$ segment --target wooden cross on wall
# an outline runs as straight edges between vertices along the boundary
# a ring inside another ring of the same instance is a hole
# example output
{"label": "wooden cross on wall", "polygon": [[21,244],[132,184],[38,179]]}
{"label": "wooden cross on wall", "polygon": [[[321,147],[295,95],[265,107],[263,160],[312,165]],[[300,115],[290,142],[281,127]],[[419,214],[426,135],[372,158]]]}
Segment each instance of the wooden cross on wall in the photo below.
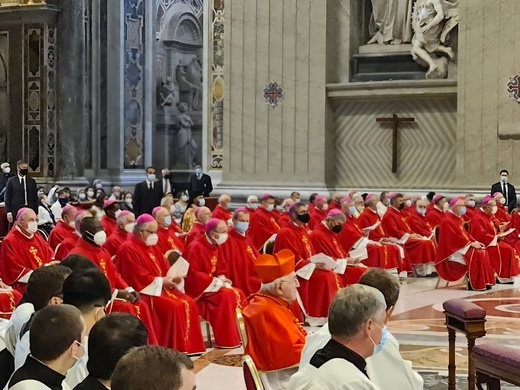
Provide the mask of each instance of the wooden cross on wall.
{"label": "wooden cross on wall", "polygon": [[377,123],[393,123],[392,151],[392,173],[397,173],[397,163],[398,141],[398,135],[399,125],[404,122],[415,122],[415,118],[399,118],[396,113],[390,118],[376,118]]}

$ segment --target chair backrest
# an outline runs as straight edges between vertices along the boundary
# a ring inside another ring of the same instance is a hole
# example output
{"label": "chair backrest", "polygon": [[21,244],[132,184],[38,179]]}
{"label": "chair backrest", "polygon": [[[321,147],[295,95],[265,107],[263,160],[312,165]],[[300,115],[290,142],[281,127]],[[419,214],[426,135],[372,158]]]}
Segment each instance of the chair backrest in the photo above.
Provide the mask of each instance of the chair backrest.
{"label": "chair backrest", "polygon": [[441,227],[437,226],[434,229],[434,234],[435,240],[438,244],[439,241],[439,238],[440,228]]}
{"label": "chair backrest", "polygon": [[463,223],[464,229],[468,232],[469,232],[470,226],[470,221],[466,221]]}
{"label": "chair backrest", "polygon": [[245,322],[240,309],[238,307],[236,310],[236,318],[242,344],[244,348],[246,348],[248,344],[248,338],[246,330]]}
{"label": "chair backrest", "polygon": [[261,380],[260,375],[253,361],[249,355],[245,355],[242,357],[244,378],[246,386],[246,390],[265,390]]}
{"label": "chair backrest", "polygon": [[270,254],[272,255],[274,251],[274,242],[266,242],[263,247],[262,250],[262,254]]}

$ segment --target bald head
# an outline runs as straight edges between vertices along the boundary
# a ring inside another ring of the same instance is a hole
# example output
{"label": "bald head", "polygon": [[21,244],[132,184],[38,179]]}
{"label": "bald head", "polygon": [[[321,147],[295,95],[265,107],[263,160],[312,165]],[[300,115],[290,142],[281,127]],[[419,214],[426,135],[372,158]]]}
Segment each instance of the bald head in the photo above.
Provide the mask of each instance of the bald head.
{"label": "bald head", "polygon": [[231,203],[231,198],[230,196],[226,194],[223,194],[219,197],[218,202],[221,207],[227,208],[228,204]]}
{"label": "bald head", "polygon": [[77,213],[75,220],[75,226],[77,231],[80,232],[80,230],[81,222],[86,218],[91,218],[93,217],[91,213],[86,211],[84,211],[80,213]]}
{"label": "bald head", "polygon": [[197,212],[197,216],[196,217],[198,222],[204,225],[211,219],[211,212],[209,208],[207,207],[200,207]]}
{"label": "bald head", "polygon": [[[169,210],[164,207],[161,207],[152,214],[160,227],[167,228],[171,223],[171,215],[169,211]],[[169,222],[168,220],[169,217]],[[170,223],[165,223],[168,222]]]}
{"label": "bald head", "polygon": [[118,227],[123,230],[126,230],[125,226],[129,224],[132,224],[132,229],[130,230],[133,230],[133,226],[135,223],[135,216],[132,212],[126,211],[124,211],[118,216],[117,221]]}
{"label": "bald head", "polygon": [[25,208],[21,210],[20,210],[17,217],[17,221],[23,223],[23,222],[27,223],[31,221],[37,221],[37,217],[35,212],[31,209],[29,208]]}
{"label": "bald head", "polygon": [[38,219],[36,213],[32,209],[26,208],[18,212],[16,224],[25,235],[30,236],[36,232],[38,228],[37,223]]}
{"label": "bald head", "polygon": [[68,205],[62,209],[62,215],[61,219],[66,223],[70,225],[73,225],[75,221],[75,217],[76,217],[78,211],[75,207]]}
{"label": "bald head", "polygon": [[291,198],[288,198],[283,201],[282,206],[283,207],[285,212],[289,212],[290,207],[296,202]]}
{"label": "bald head", "polygon": [[341,202],[342,196],[343,198],[342,194],[338,193],[334,193],[332,197],[332,201],[338,204],[342,203]]}

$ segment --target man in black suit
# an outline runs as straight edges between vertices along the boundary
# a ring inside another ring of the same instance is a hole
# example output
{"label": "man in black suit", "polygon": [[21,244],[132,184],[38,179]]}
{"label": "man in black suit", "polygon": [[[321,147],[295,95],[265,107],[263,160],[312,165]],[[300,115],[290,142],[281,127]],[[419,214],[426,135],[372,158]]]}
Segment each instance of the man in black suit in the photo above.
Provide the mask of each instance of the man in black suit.
{"label": "man in black suit", "polygon": [[203,192],[204,197],[209,197],[213,189],[211,178],[209,175],[202,173],[202,165],[198,163],[195,167],[195,173],[191,174],[189,180],[189,186],[188,190],[190,193],[195,190],[199,190]]}
{"label": "man in black suit", "polygon": [[507,170],[504,169],[500,171],[500,181],[492,185],[491,190],[491,195],[497,192],[501,192],[506,200],[506,206],[508,206],[508,211],[511,212],[516,206],[517,199],[516,196],[516,192],[515,187],[508,182],[508,176],[509,174]]}
{"label": "man in black suit", "polygon": [[10,168],[10,164],[7,162],[5,162],[0,165],[1,172],[0,193],[0,202],[3,202],[4,200],[6,187],[8,179],[15,175],[11,174]]}
{"label": "man in black suit", "polygon": [[161,172],[162,176],[162,178],[160,182],[161,183],[161,187],[163,191],[163,196],[165,196],[169,193],[172,193],[174,197],[175,195],[175,185],[172,179],[170,172],[168,168],[163,168]]}
{"label": "man in black suit", "polygon": [[17,164],[18,174],[10,178],[7,182],[5,196],[5,201],[8,223],[13,223],[19,209],[23,207],[31,208],[38,215],[38,205],[37,186],[35,180],[28,175],[28,164],[25,162],[20,160]]}
{"label": "man in black suit", "polygon": [[147,177],[145,181],[136,184],[134,192],[133,205],[134,213],[136,217],[145,213],[152,214],[152,209],[160,205],[163,194],[161,186],[161,182],[157,180],[156,173],[156,169],[153,167],[148,167],[146,170]]}

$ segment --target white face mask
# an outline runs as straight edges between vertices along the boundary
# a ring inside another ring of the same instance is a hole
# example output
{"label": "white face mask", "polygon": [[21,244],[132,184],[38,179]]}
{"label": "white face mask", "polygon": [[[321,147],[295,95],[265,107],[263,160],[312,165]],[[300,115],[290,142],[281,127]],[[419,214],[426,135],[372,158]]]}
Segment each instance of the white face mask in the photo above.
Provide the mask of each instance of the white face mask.
{"label": "white face mask", "polygon": [[151,234],[150,234],[146,240],[146,245],[149,246],[153,246],[157,244],[158,242],[158,235],[155,233]]}
{"label": "white face mask", "polygon": [[322,206],[322,210],[325,211],[327,211],[329,207],[330,206],[326,203]]}
{"label": "white face mask", "polygon": [[126,225],[125,224],[124,230],[129,233],[132,233],[134,229],[135,225],[135,222],[131,223],[130,223]]}
{"label": "white face mask", "polygon": [[206,206],[205,205],[205,199],[203,198],[199,200],[198,203],[200,207]]}
{"label": "white face mask", "polygon": [[126,198],[125,201],[126,204],[130,206],[132,206],[132,198]]}
{"label": "white face mask", "polygon": [[6,167],[5,169],[4,167],[4,173],[9,174],[11,170],[10,171],[10,167]]}
{"label": "white face mask", "polygon": [[182,195],[180,198],[181,200],[185,202],[189,200],[189,197],[186,195]]}
{"label": "white face mask", "polygon": [[120,210],[115,211],[115,212],[114,214],[116,219],[118,218],[122,211],[123,210],[118,209]]}
{"label": "white face mask", "polygon": [[406,200],[405,203],[405,207],[411,207],[412,203],[411,200]]}
{"label": "white face mask", "polygon": [[297,199],[294,199],[295,204],[296,203],[300,203],[300,199],[299,198],[295,198]]}
{"label": "white face mask", "polygon": [[148,174],[147,177],[148,181],[153,182],[157,181],[156,175],[154,174]]}
{"label": "white face mask", "polygon": [[444,211],[448,211],[449,210],[449,206],[448,202],[445,202],[443,207]]}
{"label": "white face mask", "polygon": [[107,237],[105,231],[100,231],[96,233],[95,233],[93,237],[93,240],[96,245],[101,246],[104,244],[105,244]]}
{"label": "white face mask", "polygon": [[218,239],[215,239],[215,241],[217,245],[221,245],[225,243],[227,241],[228,237],[228,233],[226,232],[224,233],[220,233]]}
{"label": "white face mask", "polygon": [[492,214],[496,214],[498,210],[498,207],[497,206],[493,206],[492,210]]}
{"label": "white face mask", "polygon": [[473,207],[475,207],[476,203],[474,200],[470,200],[468,203],[468,206]]}
{"label": "white face mask", "polygon": [[501,198],[499,202],[502,206],[503,205],[506,203],[506,199],[505,198]]}
{"label": "white face mask", "polygon": [[85,200],[86,198],[86,194],[84,193],[80,193],[78,197],[79,197],[79,200]]}
{"label": "white face mask", "polygon": [[269,204],[267,207],[267,211],[271,212],[272,211],[273,211],[275,205],[273,204]]}
{"label": "white face mask", "polygon": [[251,209],[256,210],[258,207],[258,203],[248,203],[248,207]]}
{"label": "white face mask", "polygon": [[36,233],[38,229],[38,225],[37,222],[33,221],[31,221],[28,223],[27,230],[30,234],[32,234]]}
{"label": "white face mask", "polygon": [[87,193],[88,197],[93,198],[94,196],[94,191],[88,191]]}

